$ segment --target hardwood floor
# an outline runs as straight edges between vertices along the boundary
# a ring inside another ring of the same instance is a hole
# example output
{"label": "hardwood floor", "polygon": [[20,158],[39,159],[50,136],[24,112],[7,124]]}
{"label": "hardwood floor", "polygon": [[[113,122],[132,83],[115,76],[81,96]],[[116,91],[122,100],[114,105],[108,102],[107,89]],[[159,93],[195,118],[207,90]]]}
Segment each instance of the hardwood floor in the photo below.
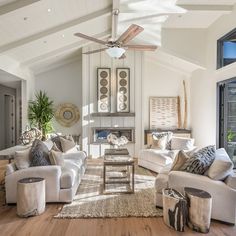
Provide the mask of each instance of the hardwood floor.
{"label": "hardwood floor", "polygon": [[[88,236],[98,235],[99,236],[129,236],[133,235],[140,236],[168,236],[189,235],[187,236],[196,235],[203,235],[192,231],[186,227],[186,232],[183,233],[177,232],[167,227],[163,222],[162,217],[156,218],[130,218],[108,219],[54,219],[53,216],[56,215],[62,206],[62,204],[48,204],[46,211],[42,215],[25,219],[19,218],[16,214],[16,206],[4,206],[0,207],[0,235],[5,236],[11,235],[18,236],[25,236],[29,235],[40,236],[62,236],[66,235],[71,236],[75,235]],[[224,236],[236,235],[236,226],[232,226],[220,223],[216,221],[212,221],[210,231],[211,232],[205,235],[217,236],[226,235]]]}
{"label": "hardwood floor", "polygon": [[[19,218],[16,214],[16,205],[2,206],[3,202],[0,202],[0,236],[66,236],[95,236],[150,236],[175,236],[184,235],[189,236],[194,235],[204,235],[195,232],[186,227],[186,231],[183,233],[177,232],[167,227],[163,222],[162,217],[156,218],[129,218],[107,219],[54,219],[53,216],[57,214],[60,210],[63,204],[47,204],[46,210],[42,215],[25,219],[26,218]],[[212,221],[210,231],[207,235],[214,236],[231,236],[236,235],[236,226],[227,225],[216,221]],[[0,170],[1,172],[1,165]]]}

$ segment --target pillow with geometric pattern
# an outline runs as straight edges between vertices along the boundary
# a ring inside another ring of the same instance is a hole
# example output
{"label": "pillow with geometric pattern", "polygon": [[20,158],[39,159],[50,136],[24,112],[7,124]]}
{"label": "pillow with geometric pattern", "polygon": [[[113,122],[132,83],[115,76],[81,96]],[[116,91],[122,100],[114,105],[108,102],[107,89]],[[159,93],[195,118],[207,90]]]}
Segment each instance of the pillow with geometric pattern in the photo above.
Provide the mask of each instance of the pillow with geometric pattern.
{"label": "pillow with geometric pattern", "polygon": [[209,168],[213,162],[215,158],[215,146],[211,145],[203,148],[193,154],[193,156],[186,161],[184,165],[179,169],[182,171],[184,171],[196,174],[203,175]]}

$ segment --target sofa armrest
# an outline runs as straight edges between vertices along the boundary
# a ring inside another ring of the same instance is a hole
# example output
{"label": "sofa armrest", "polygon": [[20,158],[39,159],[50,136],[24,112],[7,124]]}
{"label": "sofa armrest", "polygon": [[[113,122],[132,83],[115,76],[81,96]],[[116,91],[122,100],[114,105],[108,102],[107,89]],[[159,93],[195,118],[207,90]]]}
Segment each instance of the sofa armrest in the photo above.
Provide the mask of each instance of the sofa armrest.
{"label": "sofa armrest", "polygon": [[236,173],[235,172],[231,172],[233,173],[227,177],[224,182],[226,183],[226,185],[236,190]]}
{"label": "sofa armrest", "polygon": [[59,199],[60,182],[61,172],[61,168],[60,166],[52,165],[48,166],[30,167],[29,168],[18,170],[10,174],[5,177],[6,197],[7,203],[15,203],[16,201],[17,189],[17,183],[20,179],[32,177],[40,177],[45,179],[46,185],[46,198],[47,202],[60,200]]}
{"label": "sofa armrest", "polygon": [[87,158],[87,154],[83,151],[77,151],[79,152],[69,153],[64,153],[62,154],[64,159],[68,159],[75,160],[82,159],[83,161]]}
{"label": "sofa armrest", "polygon": [[16,170],[17,172],[17,169],[15,163],[13,162],[14,163],[7,164],[6,167],[6,176],[11,174],[15,172]]}

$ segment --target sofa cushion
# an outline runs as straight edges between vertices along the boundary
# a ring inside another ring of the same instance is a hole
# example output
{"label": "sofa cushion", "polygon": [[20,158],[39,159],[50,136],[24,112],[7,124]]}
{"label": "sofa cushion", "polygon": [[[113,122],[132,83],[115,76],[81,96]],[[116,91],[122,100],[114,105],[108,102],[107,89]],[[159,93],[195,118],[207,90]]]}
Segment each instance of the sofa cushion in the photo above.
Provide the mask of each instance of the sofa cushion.
{"label": "sofa cushion", "polygon": [[35,139],[30,150],[30,166],[44,166],[51,165],[49,157],[49,151],[47,147],[41,140],[37,139]]}
{"label": "sofa cushion", "polygon": [[225,184],[231,188],[235,189],[236,191],[236,172],[231,171],[230,175],[226,178],[224,182],[227,183]]}
{"label": "sofa cushion", "polygon": [[24,169],[29,167],[30,165],[30,160],[29,156],[30,152],[30,148],[28,148],[28,149],[20,151],[16,151],[15,153],[15,157],[14,158],[15,164],[17,168],[17,169],[21,170],[19,169]]}
{"label": "sofa cushion", "polygon": [[72,137],[73,136],[69,136],[67,140],[67,138],[60,137],[60,140],[63,153],[64,152],[66,152],[74,148],[76,145]]}
{"label": "sofa cushion", "polygon": [[151,147],[153,149],[157,149],[164,150],[166,149],[167,141],[167,136],[159,137],[155,137],[157,136],[153,135],[153,139]]}
{"label": "sofa cushion", "polygon": [[189,150],[193,149],[194,145],[194,139],[189,138],[173,137],[172,136],[171,143],[171,149],[174,150]]}
{"label": "sofa cushion", "polygon": [[[170,150],[171,149],[170,142],[173,135],[173,133],[169,131],[167,132],[153,132],[152,134],[152,138],[154,139],[152,139],[154,143],[152,144],[150,148],[155,148],[155,140],[156,140],[160,139],[165,140],[166,144],[165,142],[165,147],[163,148],[158,148],[161,149],[166,149]],[[165,138],[162,137],[166,137],[166,141],[165,139]]]}
{"label": "sofa cushion", "polygon": [[173,155],[174,155],[172,151],[166,150],[148,149],[143,149],[145,150],[141,150],[139,154],[139,158],[150,162],[156,163],[162,166],[164,166],[172,163],[173,161]]}
{"label": "sofa cushion", "polygon": [[56,144],[57,148],[62,152],[62,148],[61,144],[60,137],[59,135],[56,136],[51,138],[52,142]]}
{"label": "sofa cushion", "polygon": [[232,172],[234,165],[224,148],[219,148],[221,149],[217,149],[215,155],[215,159],[210,167],[207,171],[206,174],[211,178],[215,180],[223,180]]}
{"label": "sofa cushion", "polygon": [[190,157],[187,154],[187,153],[181,150],[178,154],[174,160],[173,164],[172,164],[170,172],[171,171],[178,170],[182,169],[181,168]]}
{"label": "sofa cushion", "polygon": [[49,151],[52,149],[53,145],[53,143],[51,139],[47,139],[47,140],[43,142],[47,147]]}
{"label": "sofa cushion", "polygon": [[62,155],[62,152],[58,151],[60,152],[52,150],[51,151],[49,155],[50,161],[52,165],[55,165],[64,166],[64,159]]}
{"label": "sofa cushion", "polygon": [[192,157],[188,159],[185,163],[180,169],[180,170],[196,174],[203,175],[207,170],[213,162],[215,158],[215,146],[207,146],[194,153]]}

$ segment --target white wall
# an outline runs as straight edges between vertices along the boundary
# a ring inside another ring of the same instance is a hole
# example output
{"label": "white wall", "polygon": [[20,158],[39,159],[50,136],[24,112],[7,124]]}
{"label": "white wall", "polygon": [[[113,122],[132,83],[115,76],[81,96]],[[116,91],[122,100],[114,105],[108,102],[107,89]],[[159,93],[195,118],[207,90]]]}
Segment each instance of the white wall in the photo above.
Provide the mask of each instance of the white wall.
{"label": "white wall", "polygon": [[[83,133],[83,148],[87,153],[95,158],[103,155],[105,149],[111,146],[107,144],[93,144],[91,138],[92,127],[135,127],[136,137],[136,142],[128,144],[127,147],[131,155],[136,155],[137,157],[143,139],[142,120],[141,121],[142,109],[141,105],[142,103],[141,83],[142,77],[142,63],[143,53],[131,51],[126,53],[126,59],[122,60],[115,59],[111,59],[105,52],[88,55],[83,55],[83,79],[82,83],[83,89],[83,121],[82,125]],[[126,67],[130,68],[130,112],[134,112],[136,113],[135,117],[92,117],[91,114],[97,112],[97,67],[106,67],[111,68],[111,85],[112,89],[111,100],[111,111],[115,113],[116,109],[115,107],[116,101],[116,67]],[[84,52],[99,48],[95,45],[91,45],[82,49]]]}
{"label": "white wall", "polygon": [[208,28],[206,44],[207,45],[206,52],[206,70],[194,72],[191,81],[191,115],[192,119],[191,121],[193,129],[193,134],[196,140],[196,145],[203,146],[211,144],[216,144],[216,119],[217,97],[216,90],[217,82],[220,81],[231,78],[236,76],[236,63],[230,65],[222,69],[216,70],[217,41],[217,40],[224,35],[236,27],[235,19],[236,17],[236,9],[231,14],[223,16]]}
{"label": "white wall", "polygon": [[[79,109],[81,114],[82,100],[82,62],[80,58],[74,61],[52,69],[43,73],[36,75],[35,84],[35,90],[37,91],[41,90],[46,91],[48,95],[54,102],[55,108],[62,103],[72,103],[76,105]],[[71,127],[64,127],[59,124],[55,119],[53,122],[53,126],[56,132],[59,132],[65,134],[81,134],[81,118],[80,121],[76,124]]]}
{"label": "white wall", "polygon": [[[190,75],[187,75],[178,71],[174,70],[170,67],[160,64],[157,59],[155,60],[146,56],[144,61],[145,65],[145,69],[143,81],[143,97],[142,95],[143,103],[143,117],[144,129],[149,129],[149,96],[180,96],[181,106],[183,112],[183,80],[185,80],[188,100],[188,110],[190,110],[189,81]],[[190,116],[190,112],[188,112],[188,128],[190,128],[190,122],[189,124]],[[182,122],[183,120],[183,113],[182,115]]]}

